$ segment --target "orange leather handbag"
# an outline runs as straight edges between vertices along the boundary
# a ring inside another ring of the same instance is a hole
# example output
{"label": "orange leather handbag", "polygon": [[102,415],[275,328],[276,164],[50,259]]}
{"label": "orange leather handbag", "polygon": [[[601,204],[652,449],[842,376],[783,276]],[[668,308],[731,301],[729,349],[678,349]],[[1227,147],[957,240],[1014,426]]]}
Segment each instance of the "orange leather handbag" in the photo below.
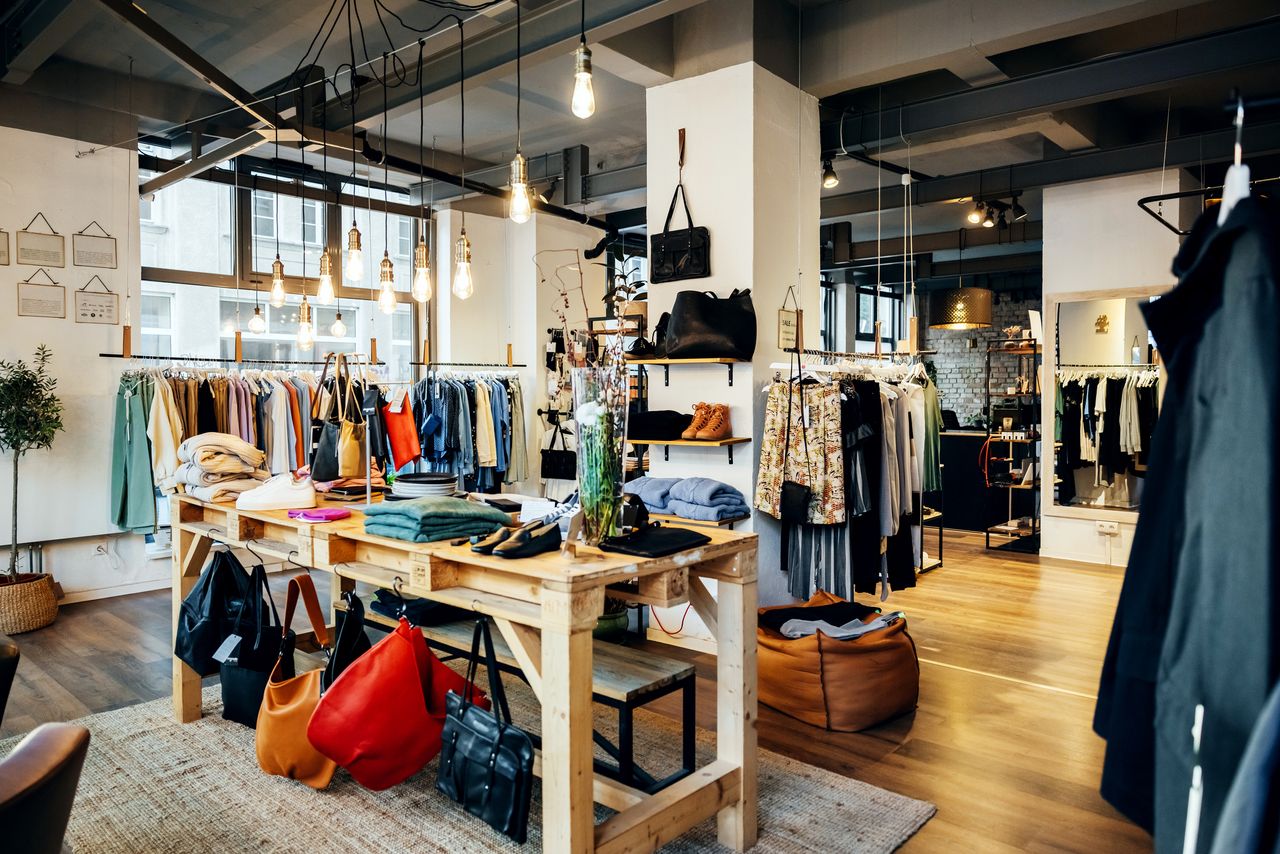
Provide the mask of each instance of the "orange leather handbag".
{"label": "orange leather handbag", "polygon": [[328,649],[328,637],[324,619],[311,578],[304,572],[289,581],[282,636],[281,652],[267,685],[257,720],[256,751],[260,767],[267,773],[298,780],[315,789],[323,789],[328,786],[336,769],[336,763],[316,750],[307,738],[308,725],[321,695],[323,667],[295,676],[290,627],[298,599],[302,599],[319,644]]}
{"label": "orange leather handbag", "polygon": [[[462,695],[466,690],[467,680],[440,662],[427,647],[421,632],[402,617],[397,628],[344,670],[324,694],[311,717],[307,732],[311,744],[349,772],[356,781],[372,790],[383,790],[410,778],[439,753],[446,710],[445,696],[450,690]],[[488,709],[488,701],[474,688],[478,705]]]}
{"label": "orange leather handbag", "polygon": [[407,390],[402,396],[400,408],[396,412],[391,404],[383,405],[382,412],[395,468],[398,470],[421,455],[421,446]]}

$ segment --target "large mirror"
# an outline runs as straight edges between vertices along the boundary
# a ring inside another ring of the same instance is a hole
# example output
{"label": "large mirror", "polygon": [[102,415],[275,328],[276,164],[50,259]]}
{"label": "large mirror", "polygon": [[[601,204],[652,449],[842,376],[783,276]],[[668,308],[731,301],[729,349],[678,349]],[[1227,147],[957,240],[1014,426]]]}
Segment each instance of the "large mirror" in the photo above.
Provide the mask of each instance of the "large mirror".
{"label": "large mirror", "polygon": [[1053,466],[1052,506],[1068,516],[1073,509],[1096,515],[1098,511],[1136,512],[1142,497],[1153,430],[1158,416],[1162,382],[1157,352],[1140,306],[1161,294],[1166,288],[1146,288],[1117,291],[1068,294],[1046,300],[1049,345],[1046,349],[1046,365],[1051,382],[1046,390],[1046,424],[1053,424],[1053,445],[1046,448],[1046,469]]}

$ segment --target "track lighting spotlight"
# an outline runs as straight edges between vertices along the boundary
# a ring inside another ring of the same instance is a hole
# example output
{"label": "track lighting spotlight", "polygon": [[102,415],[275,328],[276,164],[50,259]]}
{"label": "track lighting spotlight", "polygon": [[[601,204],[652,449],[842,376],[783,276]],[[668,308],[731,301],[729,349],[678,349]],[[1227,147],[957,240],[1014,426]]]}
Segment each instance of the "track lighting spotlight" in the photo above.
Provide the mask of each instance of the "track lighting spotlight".
{"label": "track lighting spotlight", "polygon": [[1004,210],[1001,210],[998,215],[997,220],[997,225],[1000,230],[1007,230],[1009,226],[1008,222],[1006,220],[1006,214]]}
{"label": "track lighting spotlight", "polygon": [[1011,208],[1011,216],[1013,222],[1021,222],[1027,219],[1028,213],[1026,209],[1020,204],[1019,196],[1014,196]]}
{"label": "track lighting spotlight", "polygon": [[829,189],[837,187],[839,183],[839,178],[834,169],[830,159],[823,160],[822,187]]}
{"label": "track lighting spotlight", "polygon": [[990,207],[985,207],[983,218],[981,222],[982,227],[987,228],[993,228],[995,225],[995,220],[993,219]]}
{"label": "track lighting spotlight", "polygon": [[984,204],[980,201],[975,203],[974,207],[969,212],[966,218],[969,223],[976,225],[982,222],[984,215]]}

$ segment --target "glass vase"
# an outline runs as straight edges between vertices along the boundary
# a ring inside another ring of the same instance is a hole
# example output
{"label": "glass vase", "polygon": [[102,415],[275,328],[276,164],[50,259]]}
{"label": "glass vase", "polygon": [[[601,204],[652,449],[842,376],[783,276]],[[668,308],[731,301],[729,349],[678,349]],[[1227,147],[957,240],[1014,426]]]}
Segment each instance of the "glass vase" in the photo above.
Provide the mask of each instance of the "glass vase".
{"label": "glass vase", "polygon": [[587,545],[596,546],[604,538],[618,533],[623,499],[624,459],[628,404],[628,388],[625,363],[614,366],[574,368],[572,372],[574,418],[577,428],[577,476],[580,502],[583,515],[582,538]]}

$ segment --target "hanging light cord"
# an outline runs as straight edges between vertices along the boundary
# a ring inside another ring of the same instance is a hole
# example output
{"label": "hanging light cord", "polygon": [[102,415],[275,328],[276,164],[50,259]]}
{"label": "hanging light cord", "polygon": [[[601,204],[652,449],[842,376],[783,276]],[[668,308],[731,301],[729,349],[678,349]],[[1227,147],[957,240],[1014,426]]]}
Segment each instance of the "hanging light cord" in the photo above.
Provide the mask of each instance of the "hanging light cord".
{"label": "hanging light cord", "polygon": [[522,94],[521,54],[522,48],[521,17],[521,8],[519,0],[515,0],[516,16],[516,45],[517,49],[516,62],[517,93],[516,106],[517,134],[517,154],[521,153],[522,143],[522,131],[521,116]]}
{"label": "hanging light cord", "polygon": [[383,53],[383,64],[384,80],[382,85],[384,98],[384,110],[382,130],[382,159],[384,170],[384,252],[386,252],[389,241],[389,167],[387,162],[388,158],[388,117],[389,113],[388,98],[388,87],[385,79],[388,54]]}
{"label": "hanging light cord", "polygon": [[[275,175],[276,184],[278,188],[280,182],[279,130],[278,126],[274,127]],[[279,257],[280,246],[279,233],[279,225],[275,218],[274,213],[278,206],[278,190],[277,193],[277,198],[273,200],[273,229],[275,232],[276,254],[278,260]],[[273,109],[278,116],[278,95],[273,104]]]}

